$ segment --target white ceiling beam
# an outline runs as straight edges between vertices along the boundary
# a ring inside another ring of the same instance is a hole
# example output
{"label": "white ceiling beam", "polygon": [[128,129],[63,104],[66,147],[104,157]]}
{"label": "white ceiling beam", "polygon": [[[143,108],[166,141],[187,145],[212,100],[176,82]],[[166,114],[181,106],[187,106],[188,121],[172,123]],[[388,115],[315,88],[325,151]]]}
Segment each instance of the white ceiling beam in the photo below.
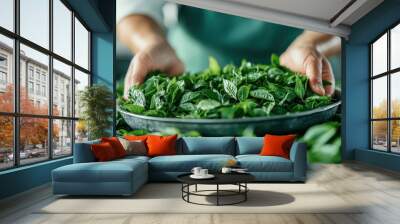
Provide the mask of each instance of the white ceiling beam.
{"label": "white ceiling beam", "polygon": [[[199,8],[220,12],[248,18],[260,20],[294,27],[313,31],[325,33],[347,38],[350,33],[350,26],[340,25],[332,27],[328,20],[327,21],[310,17],[298,15],[273,9],[258,7],[242,3],[233,2],[225,0],[166,0],[168,1]],[[298,4],[299,2],[295,0],[294,4]]]}
{"label": "white ceiling beam", "polygon": [[370,0],[358,0],[353,3],[333,20],[330,22],[330,26],[332,27],[336,27],[337,26],[347,19],[349,17],[363,5],[367,3]]}

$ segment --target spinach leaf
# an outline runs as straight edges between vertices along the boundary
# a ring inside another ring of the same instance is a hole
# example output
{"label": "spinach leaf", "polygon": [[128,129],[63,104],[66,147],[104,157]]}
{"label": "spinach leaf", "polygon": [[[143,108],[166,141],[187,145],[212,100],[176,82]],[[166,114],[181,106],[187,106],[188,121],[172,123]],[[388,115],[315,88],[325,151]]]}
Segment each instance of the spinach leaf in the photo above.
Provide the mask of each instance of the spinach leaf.
{"label": "spinach leaf", "polygon": [[185,103],[190,102],[195,99],[199,97],[200,96],[200,92],[194,92],[188,91],[190,92],[187,92],[183,95],[181,99],[180,104],[184,104]]}
{"label": "spinach leaf", "polygon": [[295,81],[295,92],[298,97],[302,100],[303,100],[306,92],[306,88],[305,85],[300,77],[301,76],[296,76]]}
{"label": "spinach leaf", "polygon": [[255,90],[254,90],[250,92],[250,95],[255,98],[262,99],[269,101],[274,102],[275,100],[273,96],[268,90],[264,89],[260,89],[262,88]]}
{"label": "spinach leaf", "polygon": [[206,100],[202,100],[197,104],[197,108],[201,109],[202,110],[211,110],[216,108],[220,106],[221,104],[217,101],[210,99],[204,99]]}
{"label": "spinach leaf", "polygon": [[143,90],[132,88],[129,93],[129,96],[134,105],[136,105],[144,107],[146,106],[146,104],[145,96],[142,91]]}
{"label": "spinach leaf", "polygon": [[237,98],[236,96],[237,92],[237,88],[235,84],[232,81],[225,79],[224,78],[223,83],[224,89],[227,94],[231,97],[236,100]]}
{"label": "spinach leaf", "polygon": [[212,74],[220,74],[221,70],[220,66],[217,61],[214,57],[209,57],[209,69]]}
{"label": "spinach leaf", "polygon": [[250,91],[250,86],[248,85],[243,85],[245,86],[241,86],[238,91],[237,96],[239,97],[237,97],[239,101],[243,101],[247,99],[249,95]]}

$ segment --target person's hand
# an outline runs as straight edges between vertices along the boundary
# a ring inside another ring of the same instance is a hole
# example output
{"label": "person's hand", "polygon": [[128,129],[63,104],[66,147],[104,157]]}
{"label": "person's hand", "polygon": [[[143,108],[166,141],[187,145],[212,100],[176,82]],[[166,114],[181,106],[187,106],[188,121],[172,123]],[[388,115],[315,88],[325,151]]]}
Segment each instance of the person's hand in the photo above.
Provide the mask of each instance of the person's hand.
{"label": "person's hand", "polygon": [[127,73],[125,77],[124,86],[124,97],[128,99],[129,92],[129,88],[133,85],[137,85],[143,83],[148,73],[152,71],[158,70],[166,73],[172,75],[178,75],[184,72],[184,66],[180,59],[177,56],[175,52],[169,44],[165,41],[161,41],[161,42],[151,45],[136,53],[130,63]]}
{"label": "person's hand", "polygon": [[[316,93],[320,95],[326,95],[331,96],[334,92],[335,85],[335,81],[331,66],[328,60],[321,54],[317,50],[315,46],[311,45],[293,44],[280,56],[280,64],[292,70],[306,75],[309,79],[309,84],[312,90]],[[323,85],[323,80],[329,81],[330,85]]]}

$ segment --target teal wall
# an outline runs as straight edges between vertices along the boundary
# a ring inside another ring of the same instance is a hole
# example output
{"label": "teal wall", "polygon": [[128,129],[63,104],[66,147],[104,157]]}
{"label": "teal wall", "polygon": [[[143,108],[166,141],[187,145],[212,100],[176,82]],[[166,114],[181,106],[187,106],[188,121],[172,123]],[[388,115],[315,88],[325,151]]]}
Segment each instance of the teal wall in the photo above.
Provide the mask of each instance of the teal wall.
{"label": "teal wall", "polygon": [[[115,16],[115,1],[111,0],[89,0],[85,1],[79,0],[67,0],[74,9],[88,26],[92,32],[91,45],[92,43],[92,50],[91,54],[92,60],[92,82],[104,84],[114,91],[114,68]],[[16,194],[47,183],[51,181],[51,171],[56,168],[62,166],[72,163],[72,157],[54,160],[0,172],[0,199]],[[114,124],[109,130],[114,132]],[[113,119],[115,120],[115,115]]]}
{"label": "teal wall", "polygon": [[348,41],[344,40],[342,53],[343,59],[343,117],[342,121],[343,154],[343,158],[349,160],[353,159],[389,169],[396,170],[400,170],[400,157],[395,155],[369,150],[370,133],[369,114],[369,49],[368,45],[378,36],[394,24],[400,22],[400,0],[386,0],[376,8],[352,26],[351,34]]}

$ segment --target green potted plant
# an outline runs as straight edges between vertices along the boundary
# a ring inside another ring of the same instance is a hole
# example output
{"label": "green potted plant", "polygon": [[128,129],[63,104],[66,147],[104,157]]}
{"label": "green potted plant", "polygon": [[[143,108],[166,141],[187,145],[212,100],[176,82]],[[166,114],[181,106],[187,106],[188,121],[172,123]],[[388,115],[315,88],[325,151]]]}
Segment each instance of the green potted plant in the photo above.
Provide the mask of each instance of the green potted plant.
{"label": "green potted plant", "polygon": [[80,123],[84,123],[87,129],[88,140],[91,140],[110,135],[108,131],[112,125],[112,121],[114,102],[112,92],[105,86],[100,84],[96,84],[85,88],[85,89],[79,93],[79,104],[81,112],[81,119]]}

